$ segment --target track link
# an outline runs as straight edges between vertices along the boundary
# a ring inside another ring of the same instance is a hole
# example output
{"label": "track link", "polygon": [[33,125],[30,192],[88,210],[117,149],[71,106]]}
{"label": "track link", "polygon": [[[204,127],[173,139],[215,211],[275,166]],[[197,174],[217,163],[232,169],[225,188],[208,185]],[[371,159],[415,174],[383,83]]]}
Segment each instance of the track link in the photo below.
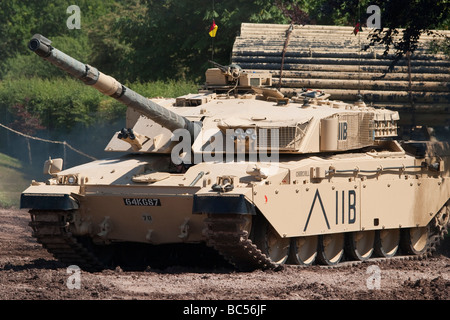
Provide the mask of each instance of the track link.
{"label": "track link", "polygon": [[205,222],[206,228],[203,230],[207,240],[207,245],[212,247],[218,251],[224,258],[238,269],[242,271],[251,271],[257,269],[278,269],[283,267],[276,264],[258,249],[256,245],[250,240],[248,231],[244,230],[244,226],[246,222],[246,218],[241,215],[209,215]]}
{"label": "track link", "polygon": [[33,235],[42,246],[57,259],[63,263],[74,264],[88,271],[98,271],[106,268],[102,262],[91,252],[80,243],[72,234],[69,230],[69,222],[71,218],[70,212],[64,211],[46,211],[30,210],[31,221],[29,224],[33,231]]}

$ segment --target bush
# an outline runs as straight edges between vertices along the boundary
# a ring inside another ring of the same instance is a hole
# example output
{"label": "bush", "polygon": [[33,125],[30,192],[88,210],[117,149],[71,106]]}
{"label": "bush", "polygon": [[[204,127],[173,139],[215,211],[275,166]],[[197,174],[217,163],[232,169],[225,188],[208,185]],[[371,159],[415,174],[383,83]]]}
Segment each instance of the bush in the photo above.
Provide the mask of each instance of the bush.
{"label": "bush", "polygon": [[[115,100],[102,94],[93,88],[89,88],[79,80],[68,78],[58,78],[50,80],[39,78],[22,78],[11,80],[0,81],[0,110],[8,110],[4,112],[0,112],[0,116],[9,113],[8,121],[2,120],[6,125],[17,119],[15,115],[13,106],[18,104],[23,105],[28,113],[40,120],[40,124],[50,130],[69,132],[77,125],[88,127],[101,119],[106,122],[111,122],[125,117],[126,106]],[[171,98],[197,91],[197,85],[192,82],[178,81],[159,81],[148,83],[131,83],[126,86],[146,97],[166,97]]]}
{"label": "bush", "polygon": [[152,98],[157,97],[174,98],[189,93],[195,93],[198,89],[198,85],[191,81],[174,80],[162,81],[158,81],[142,83],[138,82],[127,84],[127,87],[142,95],[146,97]]}
{"label": "bush", "polygon": [[0,108],[5,108],[11,113],[13,113],[12,106],[16,104],[23,104],[30,114],[40,119],[40,123],[47,128],[51,130],[55,129],[58,130],[62,129],[70,131],[76,123],[82,123],[86,125],[93,123],[92,117],[97,110],[99,104],[103,97],[101,93],[86,87],[83,83],[73,79],[57,79],[49,80],[38,78],[32,78],[30,79],[22,78],[20,79],[3,81],[0,85]]}

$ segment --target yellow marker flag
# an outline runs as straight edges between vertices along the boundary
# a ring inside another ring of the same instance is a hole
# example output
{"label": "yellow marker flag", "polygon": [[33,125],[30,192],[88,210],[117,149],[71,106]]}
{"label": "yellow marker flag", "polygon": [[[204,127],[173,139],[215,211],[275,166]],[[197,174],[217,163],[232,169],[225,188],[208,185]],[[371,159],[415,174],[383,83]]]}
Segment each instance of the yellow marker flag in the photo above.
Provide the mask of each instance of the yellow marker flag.
{"label": "yellow marker flag", "polygon": [[213,22],[209,30],[209,34],[211,37],[215,37],[216,35],[216,34],[218,27],[215,23],[214,19]]}

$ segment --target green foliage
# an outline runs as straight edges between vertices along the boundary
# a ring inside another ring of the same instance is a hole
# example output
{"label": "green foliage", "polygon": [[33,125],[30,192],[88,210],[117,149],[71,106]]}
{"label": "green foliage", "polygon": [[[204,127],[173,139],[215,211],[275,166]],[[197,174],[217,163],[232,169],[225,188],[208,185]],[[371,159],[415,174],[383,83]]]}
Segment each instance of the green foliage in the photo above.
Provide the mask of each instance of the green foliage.
{"label": "green foliage", "polygon": [[88,88],[81,82],[73,79],[51,79],[51,80],[39,78],[19,78],[19,79],[3,81],[0,86],[0,105],[9,108],[10,112],[12,106],[17,103],[23,104],[29,113],[39,118],[42,125],[51,130],[64,128],[69,131],[78,121],[87,125],[93,122],[92,116],[95,112],[99,103],[103,96],[95,90]]}
{"label": "green foliage", "polygon": [[[86,41],[87,37],[87,30],[86,25],[107,13],[115,0],[78,0],[76,4],[80,7],[81,15],[81,29],[68,29],[66,23],[70,15],[67,11],[68,7],[74,3],[70,0],[43,0],[39,1],[31,0],[0,0],[0,32],[2,43],[0,47],[0,79],[9,74],[19,71],[19,67],[23,62],[25,74],[31,73],[25,67],[33,66],[37,59],[30,59],[31,54],[27,47],[29,41],[34,34],[40,33],[54,41],[58,40],[58,43],[67,44],[67,48],[78,47],[74,54],[79,54],[82,50],[81,45],[89,54],[90,48]],[[35,67],[30,69],[38,71],[34,74],[40,76],[49,68],[43,67],[38,70]],[[42,67],[42,62],[37,64]]]}
{"label": "green foliage", "polygon": [[[67,0],[43,0],[39,1],[31,0],[1,0],[0,5],[0,34],[2,34],[2,45],[0,48],[0,56],[5,57],[9,57],[13,56],[17,53],[27,53],[26,44],[33,34],[40,33],[50,37],[65,35],[72,37],[77,37],[84,32],[83,28],[80,30],[73,29],[69,30],[66,25],[66,21],[70,14],[66,12],[68,7],[73,4],[73,1]],[[82,22],[94,20],[108,11],[108,7],[112,5],[113,0],[78,0],[76,4],[79,6],[82,13]]]}
{"label": "green foliage", "polygon": [[[273,1],[265,0],[239,1],[235,0],[223,1],[217,1],[213,11],[212,2],[208,6],[197,0],[176,1],[172,0],[149,0],[144,4],[137,0],[130,0],[120,4],[116,4],[115,10],[100,19],[99,24],[92,24],[92,30],[89,34],[94,48],[94,60],[98,66],[102,66],[106,72],[115,73],[131,81],[137,80],[144,81],[160,79],[181,78],[187,78],[199,81],[208,65],[207,61],[211,58],[211,46],[214,41],[214,57],[220,63],[225,64],[229,63],[230,52],[235,38],[242,22],[260,22],[283,23],[287,22],[280,9],[273,5]],[[219,27],[217,37],[213,40],[209,35],[208,30],[214,18]]]}
{"label": "green foliage", "polygon": [[128,85],[131,89],[146,97],[152,98],[161,97],[169,98],[173,98],[193,92],[197,92],[198,86],[195,82],[191,81],[179,80],[166,80],[168,81],[156,80],[158,81],[141,83],[142,82],[135,82]]}
{"label": "green foliage", "polygon": [[[14,115],[14,105],[19,104],[23,105],[28,113],[40,120],[41,125],[50,130],[69,131],[78,124],[88,126],[101,119],[109,123],[125,116],[126,107],[112,98],[103,95],[96,90],[85,85],[80,81],[69,78],[52,79],[32,78],[19,78],[12,80],[6,80],[0,83],[0,108],[7,108]],[[127,85],[133,90],[146,97],[174,97],[186,94],[197,89],[193,82],[179,81],[159,81],[152,83],[133,83]]]}
{"label": "green foliage", "polygon": [[[88,27],[89,40],[92,48],[90,59],[91,64],[96,66],[105,73],[114,76],[120,81],[133,81],[140,78],[140,74],[144,71],[148,69],[148,65],[143,66],[141,51],[146,49],[141,46],[133,47],[132,44],[138,42],[144,35],[141,29],[143,28],[145,14],[147,9],[136,0],[116,2],[109,13],[92,22]],[[127,34],[122,33],[125,28],[128,30]]]}

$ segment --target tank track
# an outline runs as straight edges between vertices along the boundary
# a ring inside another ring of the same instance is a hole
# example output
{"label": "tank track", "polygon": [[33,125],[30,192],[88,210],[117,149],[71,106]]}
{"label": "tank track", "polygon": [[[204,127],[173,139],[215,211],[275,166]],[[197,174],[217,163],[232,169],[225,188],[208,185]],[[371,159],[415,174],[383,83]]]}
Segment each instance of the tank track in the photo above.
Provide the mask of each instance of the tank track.
{"label": "tank track", "polygon": [[[275,263],[260,250],[249,238],[249,233],[242,228],[246,221],[242,215],[210,215],[205,221],[206,226],[204,233],[207,239],[207,245],[211,246],[219,252],[224,258],[241,271],[246,271],[258,269],[266,269],[281,270],[284,266]],[[362,261],[343,261],[335,265],[326,265],[321,267],[330,268],[352,266],[367,261],[379,262],[397,260],[417,260],[424,259],[432,255],[436,250],[441,241],[448,232],[450,209],[450,203],[446,203],[430,222],[428,226],[430,228],[428,238],[428,245],[426,250],[422,253],[414,255],[399,255],[389,258],[375,257]]]}
{"label": "tank track", "polygon": [[[284,266],[274,262],[257,247],[249,237],[249,231],[245,230],[247,219],[242,215],[210,215],[205,220],[205,228],[203,232],[208,246],[212,247],[222,255],[225,259],[239,270],[244,271],[251,271],[256,269],[280,271]],[[60,262],[68,264],[75,264],[87,271],[100,271],[108,268],[98,257],[95,253],[70,232],[70,222],[72,218],[70,211],[52,211],[30,210],[31,221],[29,224],[33,231],[33,235],[42,246]],[[450,203],[446,204],[435,216],[428,225],[430,229],[427,250],[419,255],[404,255],[387,258],[381,258],[375,257],[368,260],[375,262],[398,260],[424,259],[433,254],[440,242],[448,232],[450,209]],[[332,268],[356,265],[365,261],[343,261],[335,265],[322,267]]]}
{"label": "tank track", "polygon": [[70,212],[64,211],[48,211],[30,210],[31,221],[29,224],[33,231],[33,235],[42,246],[60,262],[70,264],[74,264],[88,271],[99,271],[105,269],[103,263],[76,238],[69,230],[69,222],[71,218]]}
{"label": "tank track", "polygon": [[448,235],[448,229],[450,226],[450,199],[438,212],[430,222],[428,226],[429,226],[430,230],[428,239],[429,245],[426,251],[421,255],[419,255],[419,258],[430,256],[435,252],[440,243],[444,238],[447,233]]}
{"label": "tank track", "polygon": [[248,231],[243,230],[247,219],[241,215],[210,215],[205,221],[206,227],[203,232],[207,240],[207,245],[212,247],[218,251],[224,258],[238,269],[242,271],[249,271],[257,269],[280,269],[283,267],[275,263],[268,257],[250,240]]}

